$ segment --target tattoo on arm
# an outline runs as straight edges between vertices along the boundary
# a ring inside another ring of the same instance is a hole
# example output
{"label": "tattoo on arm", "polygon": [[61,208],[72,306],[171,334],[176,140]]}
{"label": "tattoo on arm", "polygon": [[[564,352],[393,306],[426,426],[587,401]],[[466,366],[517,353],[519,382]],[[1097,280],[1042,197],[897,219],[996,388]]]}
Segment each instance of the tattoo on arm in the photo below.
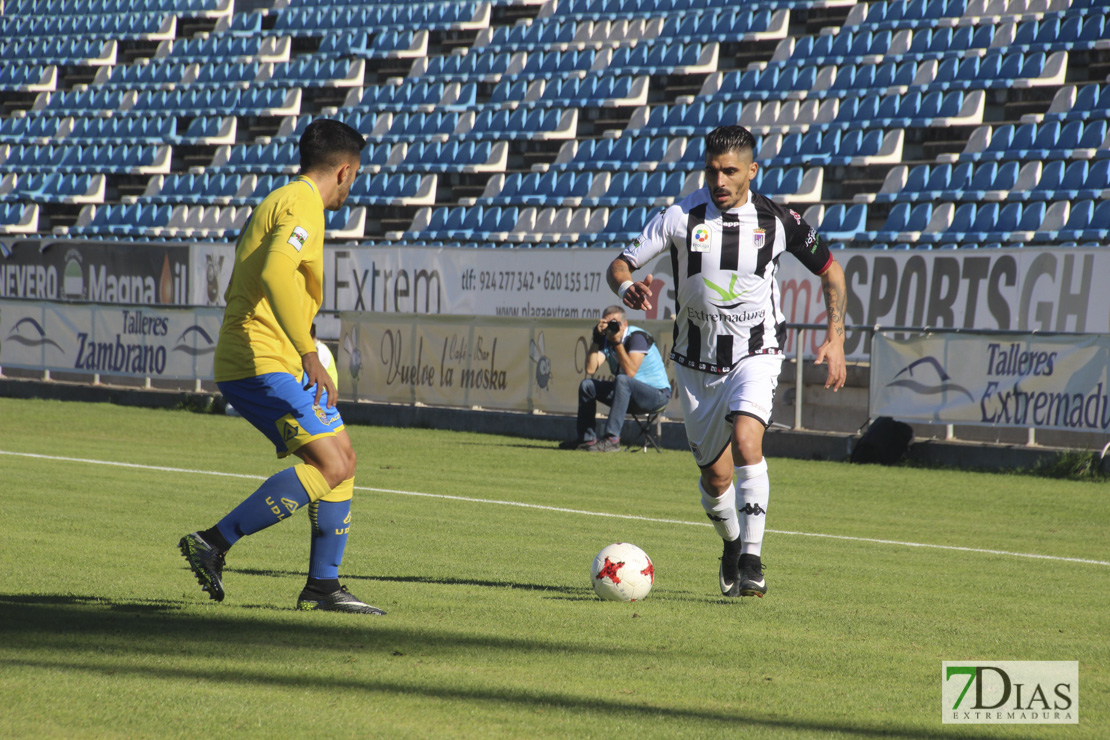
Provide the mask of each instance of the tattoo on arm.
{"label": "tattoo on arm", "polygon": [[846,295],[835,286],[831,284],[826,284],[824,291],[830,329],[834,333],[838,336],[844,336],[844,319],[846,307]]}

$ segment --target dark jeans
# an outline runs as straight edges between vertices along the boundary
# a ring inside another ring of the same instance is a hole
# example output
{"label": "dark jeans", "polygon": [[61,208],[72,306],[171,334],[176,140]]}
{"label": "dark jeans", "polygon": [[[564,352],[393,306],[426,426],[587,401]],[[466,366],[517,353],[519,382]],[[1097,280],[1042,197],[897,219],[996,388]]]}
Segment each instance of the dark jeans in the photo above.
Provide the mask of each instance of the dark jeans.
{"label": "dark jeans", "polygon": [[619,439],[626,413],[645,413],[656,410],[667,403],[671,394],[670,389],[657,389],[626,375],[620,374],[612,381],[597,380],[590,378],[583,380],[579,387],[577,429],[578,438],[584,442],[597,438],[594,426],[598,401],[609,406],[610,412],[604,428],[605,436]]}

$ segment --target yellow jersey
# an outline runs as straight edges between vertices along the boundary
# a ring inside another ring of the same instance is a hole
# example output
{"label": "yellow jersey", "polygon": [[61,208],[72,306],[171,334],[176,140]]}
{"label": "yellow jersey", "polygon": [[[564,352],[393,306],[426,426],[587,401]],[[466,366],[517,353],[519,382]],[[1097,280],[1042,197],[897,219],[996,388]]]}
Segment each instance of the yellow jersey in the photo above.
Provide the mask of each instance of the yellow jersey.
{"label": "yellow jersey", "polygon": [[317,349],[309,331],[323,297],[324,205],[316,184],[309,178],[301,176],[269,194],[255,210],[237,242],[233,272],[225,295],[226,309],[214,358],[214,375],[217,382],[243,379],[273,372],[287,372],[299,378],[302,374],[302,356]]}

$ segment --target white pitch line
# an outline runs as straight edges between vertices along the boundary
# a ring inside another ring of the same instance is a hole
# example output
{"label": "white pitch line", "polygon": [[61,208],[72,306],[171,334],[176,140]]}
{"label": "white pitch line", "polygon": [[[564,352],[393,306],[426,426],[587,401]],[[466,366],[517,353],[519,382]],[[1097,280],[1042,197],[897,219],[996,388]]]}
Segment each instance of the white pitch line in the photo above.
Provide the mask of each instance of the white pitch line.
{"label": "white pitch line", "polygon": [[[354,486],[358,490],[380,493],[533,509],[559,513],[701,527],[711,527],[708,523],[591,511],[510,501],[359,486]],[[955,546],[829,534],[768,529],[767,532],[791,536],[811,537],[896,546],[934,549],[1014,557],[1110,566],[1110,561],[1098,560]],[[0,455],[5,455],[47,460],[140,469],[164,472],[257,480],[265,480],[267,476],[178,468],[111,461],[47,455],[0,450]]]}

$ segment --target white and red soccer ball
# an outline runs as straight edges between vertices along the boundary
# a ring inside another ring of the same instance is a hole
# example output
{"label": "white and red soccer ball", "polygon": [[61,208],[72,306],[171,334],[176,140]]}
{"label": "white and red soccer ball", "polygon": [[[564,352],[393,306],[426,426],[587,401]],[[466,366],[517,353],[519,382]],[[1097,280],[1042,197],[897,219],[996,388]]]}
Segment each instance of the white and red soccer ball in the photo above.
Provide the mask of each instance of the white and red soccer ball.
{"label": "white and red soccer ball", "polygon": [[615,543],[605,547],[596,555],[591,568],[591,583],[596,594],[603,600],[616,601],[636,601],[645,598],[652,588],[654,581],[654,566],[648,555],[637,546],[627,543]]}

